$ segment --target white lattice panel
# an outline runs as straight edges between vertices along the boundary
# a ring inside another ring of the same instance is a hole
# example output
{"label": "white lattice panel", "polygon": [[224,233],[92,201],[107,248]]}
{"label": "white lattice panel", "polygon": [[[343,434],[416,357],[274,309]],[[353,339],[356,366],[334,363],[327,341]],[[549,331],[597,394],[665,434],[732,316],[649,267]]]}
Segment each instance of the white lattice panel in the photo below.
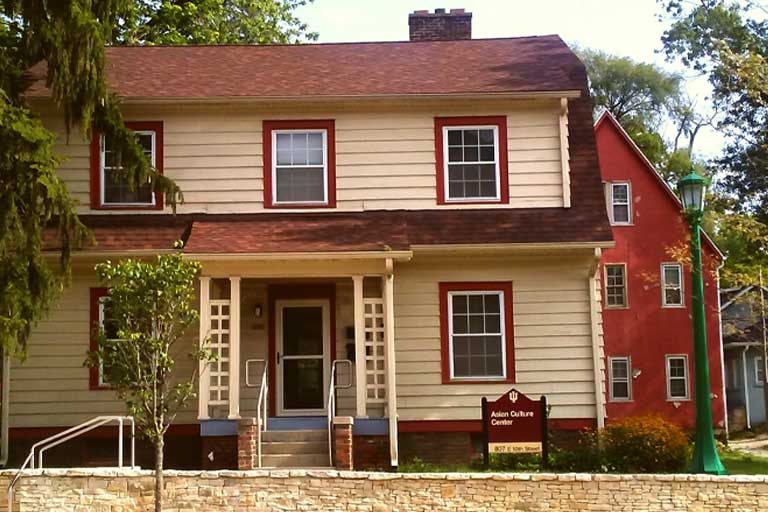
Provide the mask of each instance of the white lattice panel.
{"label": "white lattice panel", "polygon": [[218,358],[210,364],[210,396],[209,405],[228,405],[230,346],[230,300],[210,300],[211,309],[210,316],[210,340],[209,347]]}
{"label": "white lattice panel", "polygon": [[365,345],[366,391],[367,403],[385,403],[386,395],[385,343],[383,300],[372,298],[364,298]]}

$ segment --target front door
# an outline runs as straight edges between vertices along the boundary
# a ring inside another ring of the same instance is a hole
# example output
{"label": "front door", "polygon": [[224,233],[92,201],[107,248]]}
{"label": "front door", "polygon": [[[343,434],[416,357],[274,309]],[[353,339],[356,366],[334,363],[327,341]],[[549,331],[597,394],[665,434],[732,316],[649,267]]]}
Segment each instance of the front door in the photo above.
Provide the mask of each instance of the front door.
{"label": "front door", "polygon": [[277,403],[279,415],[320,415],[325,413],[329,379],[330,357],[330,309],[328,300],[284,300],[276,302],[276,363]]}

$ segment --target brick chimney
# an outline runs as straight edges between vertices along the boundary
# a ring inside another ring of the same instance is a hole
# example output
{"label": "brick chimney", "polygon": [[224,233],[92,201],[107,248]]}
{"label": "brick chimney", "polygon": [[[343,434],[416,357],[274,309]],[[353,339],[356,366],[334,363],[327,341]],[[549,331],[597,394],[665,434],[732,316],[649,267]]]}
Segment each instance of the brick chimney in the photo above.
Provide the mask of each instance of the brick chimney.
{"label": "brick chimney", "polygon": [[472,14],[462,9],[451,9],[449,13],[444,9],[435,9],[434,13],[424,10],[416,11],[409,15],[410,41],[431,41],[464,40],[471,39],[471,22]]}

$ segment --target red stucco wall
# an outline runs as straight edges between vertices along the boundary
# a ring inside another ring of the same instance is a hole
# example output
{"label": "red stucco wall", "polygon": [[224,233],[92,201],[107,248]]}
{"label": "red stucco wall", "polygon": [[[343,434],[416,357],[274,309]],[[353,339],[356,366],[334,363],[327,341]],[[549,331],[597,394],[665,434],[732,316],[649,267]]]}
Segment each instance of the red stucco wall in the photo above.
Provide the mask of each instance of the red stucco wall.
{"label": "red stucco wall", "polygon": [[[694,367],[690,311],[691,299],[690,265],[684,264],[684,289],[686,308],[662,308],[660,269],[661,263],[676,261],[669,249],[689,243],[688,229],[679,207],[643,160],[610,118],[604,118],[596,127],[596,139],[603,181],[631,181],[633,226],[613,226],[616,247],[603,252],[602,263],[627,263],[628,309],[603,309],[603,319],[606,356],[630,356],[633,371],[641,371],[640,375],[632,380],[632,402],[607,402],[607,421],[647,412],[659,412],[687,427],[694,426]],[[705,301],[712,391],[718,397],[712,400],[715,428],[724,427],[724,410],[716,270],[719,260],[713,247],[704,242]],[[665,354],[688,354],[690,401],[674,402],[667,400]]]}

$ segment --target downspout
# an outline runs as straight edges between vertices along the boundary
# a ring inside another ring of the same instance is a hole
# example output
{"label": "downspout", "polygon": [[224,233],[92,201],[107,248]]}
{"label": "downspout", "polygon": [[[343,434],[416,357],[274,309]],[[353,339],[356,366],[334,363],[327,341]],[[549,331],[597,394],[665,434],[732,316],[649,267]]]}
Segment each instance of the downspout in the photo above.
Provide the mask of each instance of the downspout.
{"label": "downspout", "polygon": [[603,384],[602,359],[599,328],[600,330],[599,315],[601,314],[597,307],[599,300],[596,284],[598,277],[601,254],[601,248],[594,248],[594,258],[589,270],[587,279],[588,283],[590,306],[591,336],[595,393],[596,417],[597,428],[602,429],[605,425],[605,409]]}
{"label": "downspout", "polygon": [[749,391],[749,387],[747,365],[747,359],[746,355],[749,348],[748,346],[745,346],[742,355],[742,359],[743,381],[744,389],[745,409],[747,429],[751,429],[750,408],[750,404],[749,400],[750,398]]}
{"label": "downspout", "polygon": [[724,417],[724,424],[725,438],[728,439],[729,433],[727,398],[726,388],[725,365],[724,350],[723,333],[720,286],[720,270],[724,267],[726,259],[724,256],[723,259],[716,269],[717,312],[719,345],[722,389],[721,390],[722,394]]}
{"label": "downspout", "polygon": [[10,356],[5,355],[5,349],[2,352],[2,392],[0,396],[0,435],[2,438],[0,448],[0,466],[6,467],[9,457],[9,419],[10,387],[10,371],[11,363]]}

